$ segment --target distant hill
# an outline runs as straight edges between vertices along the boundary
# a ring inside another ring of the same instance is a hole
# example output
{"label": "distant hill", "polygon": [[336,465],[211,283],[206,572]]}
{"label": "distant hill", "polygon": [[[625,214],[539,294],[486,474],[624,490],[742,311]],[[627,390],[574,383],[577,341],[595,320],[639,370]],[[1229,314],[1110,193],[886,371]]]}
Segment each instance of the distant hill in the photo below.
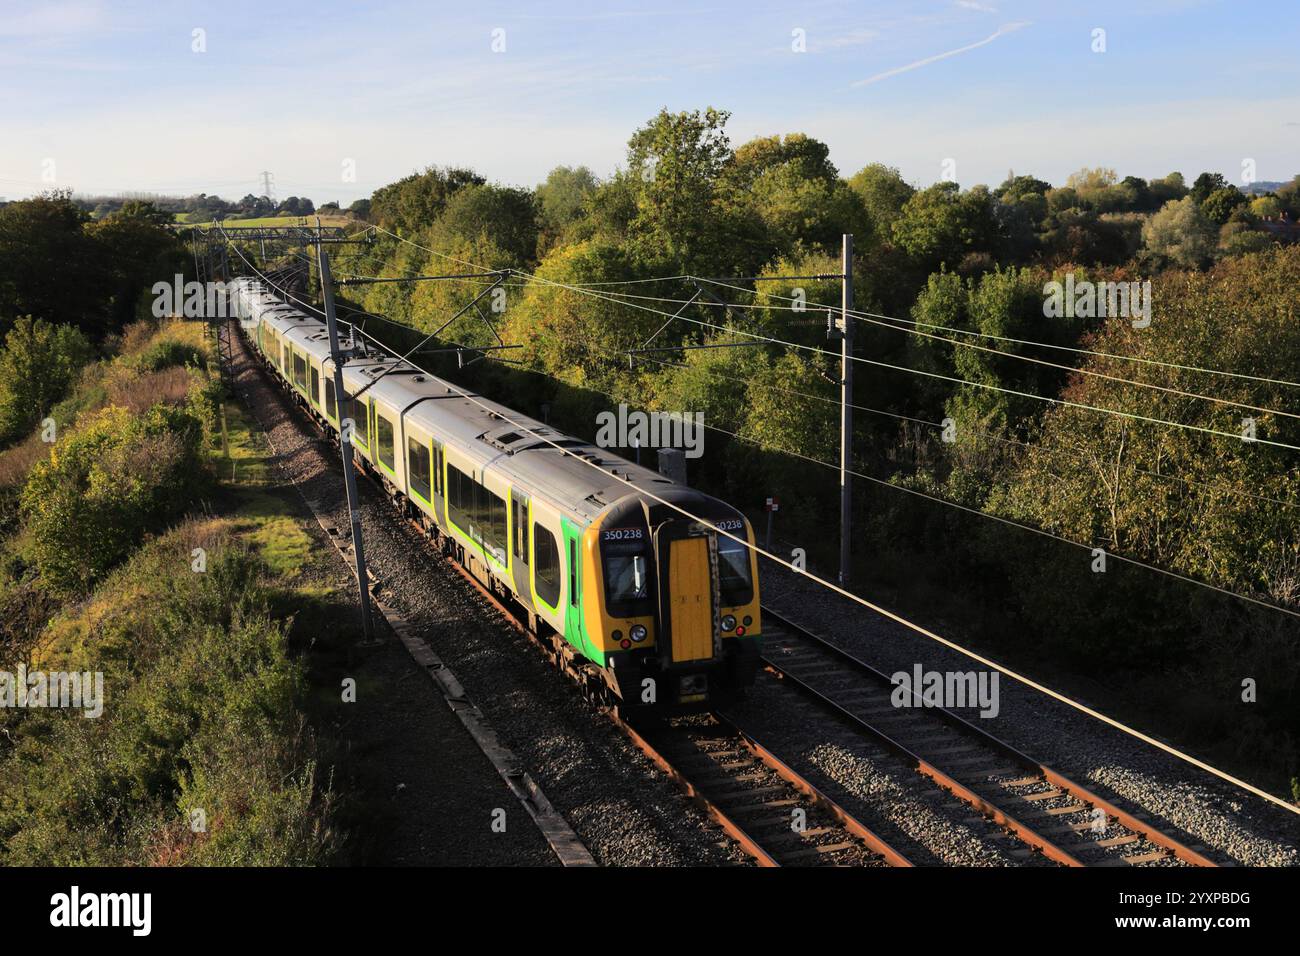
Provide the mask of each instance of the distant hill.
{"label": "distant hill", "polygon": [[1241,187],[1242,192],[1248,194],[1263,194],[1275,192],[1284,185],[1287,185],[1287,181],[1258,181]]}

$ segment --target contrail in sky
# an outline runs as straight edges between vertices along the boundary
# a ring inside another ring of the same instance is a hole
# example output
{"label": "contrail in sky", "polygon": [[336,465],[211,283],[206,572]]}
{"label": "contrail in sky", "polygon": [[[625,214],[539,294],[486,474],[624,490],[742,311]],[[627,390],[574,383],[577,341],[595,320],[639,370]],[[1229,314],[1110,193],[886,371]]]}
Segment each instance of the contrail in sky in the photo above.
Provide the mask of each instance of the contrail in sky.
{"label": "contrail in sky", "polygon": [[862,87],[902,73],[917,69],[935,62],[970,51],[988,44],[1000,37],[1029,25],[1029,21],[1017,21],[1001,26],[992,34],[984,39],[968,45],[919,60],[872,76],[852,84],[853,88]]}

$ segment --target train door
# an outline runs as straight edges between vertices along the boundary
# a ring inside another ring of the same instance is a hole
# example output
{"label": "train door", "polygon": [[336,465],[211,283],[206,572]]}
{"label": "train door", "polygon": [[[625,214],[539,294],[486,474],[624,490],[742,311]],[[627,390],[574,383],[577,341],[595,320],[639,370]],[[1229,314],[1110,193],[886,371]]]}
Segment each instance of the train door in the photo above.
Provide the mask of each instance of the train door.
{"label": "train door", "polygon": [[512,577],[515,594],[520,601],[532,609],[528,544],[528,533],[529,499],[523,492],[512,488],[510,496],[510,546]]}
{"label": "train door", "polygon": [[720,655],[720,625],[719,582],[716,537],[712,530],[693,521],[669,521],[655,531],[655,546],[659,568],[660,594],[660,633],[661,649],[666,638],[669,660],[675,664],[712,660]]}
{"label": "train door", "polygon": [[431,443],[433,477],[432,484],[432,496],[430,500],[433,506],[435,519],[446,529],[447,514],[444,502],[445,494],[445,483],[444,448],[443,443],[435,439]]}

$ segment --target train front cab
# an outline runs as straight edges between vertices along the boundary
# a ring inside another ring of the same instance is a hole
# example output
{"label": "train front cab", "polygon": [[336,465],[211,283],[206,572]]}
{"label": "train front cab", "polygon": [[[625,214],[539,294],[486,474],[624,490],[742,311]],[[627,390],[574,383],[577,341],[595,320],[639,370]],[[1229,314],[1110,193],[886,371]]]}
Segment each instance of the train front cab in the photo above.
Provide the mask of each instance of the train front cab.
{"label": "train front cab", "polygon": [[[588,609],[588,633],[598,628],[606,646],[605,673],[629,718],[648,712],[666,715],[700,712],[727,703],[754,683],[762,643],[753,531],[739,513],[721,502],[684,491],[681,506],[705,521],[686,517],[674,508],[634,496],[611,507],[588,529],[586,547],[592,572],[587,584],[598,597],[598,607]],[[750,548],[718,531],[749,541]]]}

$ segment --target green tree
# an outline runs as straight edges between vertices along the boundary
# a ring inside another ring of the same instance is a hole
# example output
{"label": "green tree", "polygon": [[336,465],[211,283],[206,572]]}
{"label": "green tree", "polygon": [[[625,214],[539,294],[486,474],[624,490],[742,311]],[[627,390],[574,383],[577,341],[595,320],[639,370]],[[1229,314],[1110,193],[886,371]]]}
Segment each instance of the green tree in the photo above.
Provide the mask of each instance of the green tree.
{"label": "green tree", "polygon": [[59,594],[82,593],[135,548],[147,531],[157,530],[180,513],[192,497],[203,475],[203,422],[186,409],[157,405],[137,418],[121,407],[110,406],[58,443],[52,456],[35,464],[22,494],[22,513],[30,532],[31,550],[43,583]]}
{"label": "green tree", "polygon": [[[29,432],[67,392],[79,371],[90,358],[90,347],[84,336],[73,326],[58,326],[27,316],[18,319],[5,337],[4,348],[0,352],[0,444],[7,444]],[[65,427],[71,423],[58,422],[56,427]]]}
{"label": "green tree", "polygon": [[1212,258],[1217,241],[1217,228],[1203,216],[1193,196],[1189,195],[1183,199],[1170,201],[1146,223],[1142,232],[1143,242],[1148,253],[1159,263],[1188,268],[1199,268]]}
{"label": "green tree", "polygon": [[1174,171],[1160,179],[1152,180],[1149,184],[1149,189],[1151,208],[1156,209],[1162,208],[1169,201],[1182,198],[1189,193],[1184,178],[1180,172]]}
{"label": "green tree", "polygon": [[468,169],[430,167],[421,173],[413,174],[375,191],[371,199],[372,220],[379,225],[406,236],[432,224],[442,212],[451,196],[460,189],[469,185],[483,185],[486,181],[483,177]]}
{"label": "green tree", "polygon": [[725,128],[729,113],[710,108],[703,111],[671,113],[665,109],[632,136],[628,145],[628,166],[635,189],[636,213],[630,224],[631,236],[645,258],[668,258],[688,270],[708,274],[726,261],[727,224],[719,221],[716,199],[720,176],[732,156]]}
{"label": "green tree", "polygon": [[102,249],[83,230],[88,217],[72,200],[69,192],[51,192],[33,199],[9,203],[0,209],[0,332],[8,328],[18,315],[31,315],[58,324],[75,324],[88,330],[95,326],[104,306],[107,271]]}
{"label": "green tree", "polygon": [[985,186],[977,186],[963,193],[955,182],[944,181],[916,193],[907,201],[900,217],[893,224],[894,241],[927,270],[932,271],[945,264],[954,268],[970,252],[986,252],[996,257],[1002,254],[1003,246],[994,214],[995,200]]}
{"label": "green tree", "polygon": [[538,253],[544,253],[572,223],[582,218],[588,200],[599,186],[598,178],[585,166],[558,166],[549,173],[545,182],[539,185],[536,190],[538,224],[542,242],[546,248],[539,248]]}
{"label": "green tree", "polygon": [[792,254],[801,247],[827,249],[838,247],[845,232],[859,237],[859,246],[865,250],[875,238],[862,198],[839,178],[835,167],[830,163],[828,146],[803,134],[790,134],[783,138],[775,136],[757,139],[740,147],[726,176],[734,197],[745,197],[761,222],[767,248],[760,253],[763,259]]}
{"label": "green tree", "polygon": [[1234,210],[1243,205],[1249,203],[1247,199],[1235,185],[1230,185],[1217,189],[1208,195],[1201,204],[1201,212],[1210,221],[1220,226],[1226,223]]}
{"label": "green tree", "polygon": [[849,187],[861,198],[872,227],[874,243],[878,245],[891,241],[893,225],[901,215],[904,207],[915,192],[914,188],[903,180],[898,169],[874,162],[855,173],[848,181]]}
{"label": "green tree", "polygon": [[1282,204],[1275,195],[1263,195],[1250,201],[1250,209],[1253,215],[1262,220],[1270,220],[1275,219],[1281,214]]}
{"label": "green tree", "polygon": [[932,274],[912,313],[919,325],[913,339],[909,364],[972,383],[959,385],[934,380],[920,392],[925,404],[933,405],[934,399],[946,399],[946,413],[963,429],[1028,432],[1044,408],[1041,402],[1000,391],[1006,389],[1029,394],[1055,395],[1065,382],[1065,371],[1015,357],[1041,358],[1041,350],[1001,340],[1018,339],[1070,347],[1076,344],[1083,327],[1083,319],[1045,314],[1047,274],[1038,268],[996,270],[972,280],[949,273]]}
{"label": "green tree", "polygon": [[1194,181],[1190,191],[1191,197],[1199,204],[1204,202],[1215,191],[1225,188],[1229,185],[1224,176],[1220,173],[1203,172]]}

